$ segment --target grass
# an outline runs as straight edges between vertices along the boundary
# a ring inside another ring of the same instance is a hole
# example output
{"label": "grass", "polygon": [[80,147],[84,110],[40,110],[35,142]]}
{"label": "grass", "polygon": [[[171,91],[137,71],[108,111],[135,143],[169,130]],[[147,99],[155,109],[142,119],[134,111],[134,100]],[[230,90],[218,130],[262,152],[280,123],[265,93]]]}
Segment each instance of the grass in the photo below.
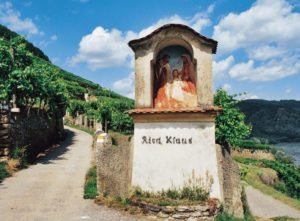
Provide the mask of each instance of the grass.
{"label": "grass", "polygon": [[96,170],[96,166],[92,166],[88,171],[86,175],[86,177],[84,189],[84,199],[95,199],[98,194],[97,193],[97,186],[96,175],[97,177]]}
{"label": "grass", "polygon": [[298,219],[291,218],[286,216],[282,216],[284,217],[277,217],[271,219],[274,221],[297,221]]}
{"label": "grass", "polygon": [[300,201],[296,199],[289,197],[286,195],[276,190],[272,187],[267,185],[262,182],[258,174],[260,174],[267,168],[263,168],[253,165],[247,165],[240,163],[239,164],[239,165],[242,171],[247,171],[246,174],[243,174],[243,179],[250,185],[264,193],[272,197],[285,203],[286,204],[291,206],[299,210],[300,210]]}
{"label": "grass", "polygon": [[10,174],[7,168],[7,164],[4,162],[0,162],[0,184],[5,178],[10,176]]}

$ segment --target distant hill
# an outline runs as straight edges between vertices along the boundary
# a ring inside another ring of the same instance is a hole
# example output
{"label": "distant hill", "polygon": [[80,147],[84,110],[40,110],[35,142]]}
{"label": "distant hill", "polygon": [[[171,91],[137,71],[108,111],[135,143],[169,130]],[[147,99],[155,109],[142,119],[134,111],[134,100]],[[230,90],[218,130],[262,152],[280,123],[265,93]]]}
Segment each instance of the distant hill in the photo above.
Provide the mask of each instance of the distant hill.
{"label": "distant hill", "polygon": [[238,105],[243,113],[246,115],[246,122],[253,125],[252,136],[256,137],[265,138],[269,139],[270,142],[296,142],[300,141],[300,101],[292,100],[270,101],[254,99],[247,100],[241,101]]}

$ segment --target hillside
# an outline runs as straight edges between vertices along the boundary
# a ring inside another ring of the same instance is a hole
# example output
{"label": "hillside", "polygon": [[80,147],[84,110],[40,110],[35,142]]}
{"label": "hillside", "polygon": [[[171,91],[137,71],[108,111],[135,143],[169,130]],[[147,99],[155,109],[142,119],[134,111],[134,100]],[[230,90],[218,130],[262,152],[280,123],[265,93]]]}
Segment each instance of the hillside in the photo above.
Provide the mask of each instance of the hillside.
{"label": "hillside", "polygon": [[[72,73],[66,71],[52,64],[47,55],[40,49],[36,47],[31,43],[25,40],[26,45],[26,49],[30,52],[35,56],[49,63],[49,65],[54,67],[58,69],[59,71],[58,75],[63,79],[66,84],[67,89],[70,94],[71,98],[84,99],[84,93],[90,93],[90,95],[108,97],[120,99],[128,99],[108,89],[104,88],[99,85],[95,83],[78,76]],[[19,37],[19,35],[0,24],[0,36],[3,40],[8,42],[17,37]]]}
{"label": "hillside", "polygon": [[[62,113],[66,106],[71,116],[76,116],[77,113],[85,114],[89,118],[109,122],[110,128],[119,131],[124,130],[130,132],[133,126],[131,118],[124,112],[129,109],[132,109],[134,104],[133,100],[118,94],[97,84],[62,69],[54,65],[44,53],[44,52],[29,42],[23,37],[1,25],[0,26],[0,100],[10,101],[14,93],[17,97],[17,105],[23,109],[29,110],[33,108],[41,108],[48,112],[49,115],[55,115],[59,112]],[[85,102],[85,93],[92,97],[91,101]]]}
{"label": "hillside", "polygon": [[240,102],[239,106],[241,110],[246,116],[246,122],[251,124],[253,127],[252,136],[256,137],[267,138],[271,142],[294,142],[300,141],[300,101],[292,100],[271,101],[261,100],[256,99],[254,100],[245,100]]}

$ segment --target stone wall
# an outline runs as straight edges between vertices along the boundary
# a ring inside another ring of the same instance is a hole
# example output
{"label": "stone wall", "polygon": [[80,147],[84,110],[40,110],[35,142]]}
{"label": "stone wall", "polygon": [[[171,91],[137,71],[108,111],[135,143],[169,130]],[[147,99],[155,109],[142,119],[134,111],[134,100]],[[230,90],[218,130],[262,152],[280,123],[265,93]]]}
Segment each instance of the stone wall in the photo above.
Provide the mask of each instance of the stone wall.
{"label": "stone wall", "polygon": [[130,189],[132,169],[132,158],[131,141],[123,142],[117,146],[112,145],[111,137],[107,134],[100,131],[96,133],[97,138],[95,143],[96,149],[97,178],[97,188],[99,193],[102,194],[104,193],[113,196],[119,196],[124,197],[128,196]]}
{"label": "stone wall", "polygon": [[220,172],[220,176],[222,176],[222,181],[224,196],[224,210],[230,214],[231,214],[237,217],[243,217],[243,205],[241,199],[241,195],[242,189],[240,181],[240,171],[238,166],[237,163],[235,163],[230,154],[225,148],[220,146],[221,145],[216,145],[219,162],[219,166],[222,168]]}
{"label": "stone wall", "polygon": [[0,109],[0,158],[9,154],[10,141],[9,130],[9,114],[8,110],[2,109]]}
{"label": "stone wall", "polygon": [[49,118],[45,112],[32,109],[29,114],[25,112],[17,113],[11,113],[7,112],[4,118],[4,114],[2,114],[2,121],[0,127],[3,132],[5,127],[5,141],[6,145],[3,145],[1,140],[1,149],[6,151],[1,151],[2,155],[6,156],[10,153],[16,148],[26,147],[27,150],[28,160],[31,161],[35,158],[37,154],[43,151],[51,145],[59,142],[63,138],[64,134],[63,122],[62,118],[54,119],[56,118]]}
{"label": "stone wall", "polygon": [[74,118],[70,116],[68,112],[67,112],[65,117],[64,118],[65,121],[67,121],[73,125],[81,126],[87,128],[97,130],[102,130],[102,126],[101,122],[99,122],[95,119],[89,119],[86,115],[82,114],[78,114],[77,117]]}
{"label": "stone wall", "polygon": [[255,150],[243,149],[239,149],[237,150],[233,150],[232,149],[231,154],[234,158],[235,156],[239,157],[248,158],[256,159],[261,160],[259,159],[275,160],[275,158],[273,154],[269,152],[262,150]]}

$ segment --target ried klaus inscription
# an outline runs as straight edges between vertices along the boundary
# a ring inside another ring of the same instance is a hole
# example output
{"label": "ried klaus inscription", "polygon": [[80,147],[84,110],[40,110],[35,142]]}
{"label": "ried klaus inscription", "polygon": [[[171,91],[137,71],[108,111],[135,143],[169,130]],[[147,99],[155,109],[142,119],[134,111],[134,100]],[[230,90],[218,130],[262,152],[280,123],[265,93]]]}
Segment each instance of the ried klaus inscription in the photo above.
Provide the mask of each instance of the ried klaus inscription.
{"label": "ried klaus inscription", "polygon": [[166,144],[192,144],[193,142],[192,138],[180,138],[172,136],[165,136],[164,138],[160,137],[154,138],[150,136],[142,136],[141,144],[160,144],[158,145]]}

